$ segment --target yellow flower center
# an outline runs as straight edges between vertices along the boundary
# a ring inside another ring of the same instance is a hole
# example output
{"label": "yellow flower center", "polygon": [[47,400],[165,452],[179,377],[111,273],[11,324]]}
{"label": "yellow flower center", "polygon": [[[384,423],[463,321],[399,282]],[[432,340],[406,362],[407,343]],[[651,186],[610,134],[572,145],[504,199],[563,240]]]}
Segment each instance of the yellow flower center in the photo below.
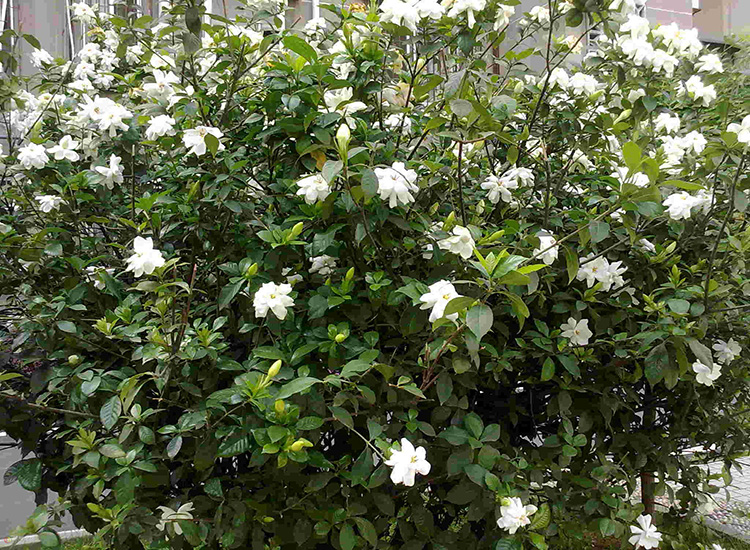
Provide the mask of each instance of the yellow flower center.
{"label": "yellow flower center", "polygon": [[448,294],[444,294],[443,297],[444,300],[448,300],[450,299],[450,295]]}
{"label": "yellow flower center", "polygon": [[416,463],[418,459],[416,455],[412,455],[411,459],[410,460],[411,463]]}
{"label": "yellow flower center", "polygon": [[276,297],[276,295],[274,294],[272,294],[270,295],[271,299],[275,299]]}

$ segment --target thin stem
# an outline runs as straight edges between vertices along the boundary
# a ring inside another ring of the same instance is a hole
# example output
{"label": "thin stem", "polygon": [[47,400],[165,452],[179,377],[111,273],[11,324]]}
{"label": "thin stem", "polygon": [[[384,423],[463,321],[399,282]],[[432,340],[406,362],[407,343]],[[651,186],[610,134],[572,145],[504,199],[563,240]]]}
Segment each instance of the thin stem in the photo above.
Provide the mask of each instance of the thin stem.
{"label": "thin stem", "polygon": [[34,403],[30,403],[21,397],[0,392],[0,398],[15,401],[21,406],[44,411],[83,417],[97,419],[98,417],[93,414],[58,408],[41,405]]}

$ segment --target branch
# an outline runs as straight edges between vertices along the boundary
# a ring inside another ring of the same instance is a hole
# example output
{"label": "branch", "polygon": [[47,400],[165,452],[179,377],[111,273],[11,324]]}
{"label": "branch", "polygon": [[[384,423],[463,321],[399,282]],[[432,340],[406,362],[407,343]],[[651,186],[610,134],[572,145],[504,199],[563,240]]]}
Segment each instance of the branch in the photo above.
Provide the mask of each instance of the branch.
{"label": "branch", "polygon": [[46,406],[28,402],[24,398],[17,396],[0,392],[0,398],[17,402],[21,406],[27,407],[32,409],[41,410],[47,412],[51,412],[88,418],[98,419],[98,416],[93,414]]}

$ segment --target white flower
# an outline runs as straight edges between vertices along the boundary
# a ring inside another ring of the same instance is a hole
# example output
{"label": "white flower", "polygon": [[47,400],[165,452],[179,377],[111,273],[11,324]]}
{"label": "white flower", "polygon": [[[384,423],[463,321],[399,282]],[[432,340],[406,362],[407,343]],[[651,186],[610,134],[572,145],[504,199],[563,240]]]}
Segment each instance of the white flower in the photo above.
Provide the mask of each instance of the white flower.
{"label": "white flower", "polygon": [[[218,128],[203,126],[199,126],[194,129],[189,129],[184,132],[183,139],[183,143],[188,149],[187,154],[194,154],[199,157],[205,154],[207,150],[205,139],[207,135],[211,135],[218,140],[224,135]],[[218,151],[224,150],[225,146],[219,141]]]}
{"label": "white flower", "polygon": [[66,159],[72,162],[77,162],[80,158],[79,154],[74,151],[79,146],[79,142],[75,140],[69,135],[65,135],[60,141],[59,144],[47,149],[48,152],[53,155],[56,160],[61,160]]}
{"label": "white flower", "polygon": [[49,158],[46,153],[44,146],[38,144],[30,143],[29,145],[20,148],[18,154],[18,160],[24,168],[29,169],[33,167],[39,169],[44,168],[45,164],[48,162]]}
{"label": "white flower", "polygon": [[107,98],[96,98],[100,109],[98,124],[99,131],[108,131],[110,137],[115,137],[117,129],[125,131],[128,130],[128,125],[124,123],[124,120],[132,118],[132,113],[122,106]]}
{"label": "white flower", "polygon": [[137,45],[127,46],[126,52],[125,59],[127,63],[134,64],[138,63],[145,52],[140,44],[135,44]]}
{"label": "white flower", "polygon": [[466,13],[468,21],[468,25],[471,29],[476,23],[476,14],[481,11],[486,7],[486,0],[443,0],[442,4],[444,8],[449,8],[447,15],[452,18],[456,18],[463,13]]}
{"label": "white flower", "polygon": [[573,75],[570,79],[569,85],[573,92],[578,95],[585,93],[589,95],[595,93],[599,83],[598,83],[594,77],[581,72],[580,72]]}
{"label": "white flower", "polygon": [[438,0],[414,0],[414,4],[419,14],[420,18],[440,19],[445,13],[445,9]]}
{"label": "white flower", "polygon": [[559,67],[552,70],[549,77],[549,84],[552,88],[556,84],[560,86],[563,89],[567,89],[569,85],[570,78],[567,72],[564,68]]}
{"label": "white flower", "polygon": [[650,25],[648,19],[639,16],[631,13],[628,17],[627,21],[620,26],[620,33],[624,33],[629,32],[632,38],[643,38],[647,37],[650,31]]}
{"label": "white flower", "polygon": [[582,38],[576,35],[567,35],[561,42],[570,49],[572,53],[578,54],[582,51],[583,47],[583,43]]}
{"label": "white flower", "polygon": [[90,6],[83,2],[79,2],[71,5],[70,7],[73,12],[73,18],[79,20],[83,23],[89,25],[96,21],[96,14]]}
{"label": "white flower", "polygon": [[668,215],[674,220],[690,219],[691,213],[691,209],[703,202],[685,191],[674,193],[665,199],[662,204],[667,207]]}
{"label": "white flower", "polygon": [[550,22],[550,12],[548,6],[535,6],[530,10],[529,14],[532,20],[534,20],[542,24],[546,24]]}
{"label": "white flower", "polygon": [[505,27],[510,24],[510,17],[515,14],[515,7],[503,4],[499,4],[496,18],[494,24],[494,30],[499,31]]}
{"label": "white flower", "polygon": [[401,126],[403,134],[408,134],[411,132],[412,124],[412,120],[404,114],[390,114],[383,122],[384,126],[392,130],[398,130]]}
{"label": "white flower", "polygon": [[713,350],[716,352],[717,362],[727,365],[731,363],[741,353],[742,349],[738,342],[737,342],[732,338],[727,342],[719,339],[713,346]]}
{"label": "white flower", "polygon": [[93,283],[95,288],[101,290],[106,287],[104,280],[98,275],[102,272],[106,272],[110,276],[115,273],[115,268],[105,268],[98,266],[90,266],[86,268],[86,273],[89,280]]}
{"label": "white flower", "polygon": [[615,168],[615,172],[611,174],[611,177],[619,180],[621,184],[628,183],[632,184],[640,188],[644,188],[650,186],[650,180],[648,176],[642,172],[638,172],[628,176],[629,169],[625,167],[617,166]]}
{"label": "white flower", "polygon": [[146,130],[145,134],[147,140],[153,141],[160,137],[167,135],[174,135],[175,131],[174,126],[176,122],[175,119],[167,115],[159,115],[149,120],[149,126]]}
{"label": "white flower", "polygon": [[570,162],[572,169],[583,172],[588,172],[594,167],[594,163],[587,157],[583,151],[577,149],[571,152]]}
{"label": "white flower", "polygon": [[655,129],[657,132],[676,133],[680,128],[681,123],[678,115],[671,115],[667,112],[662,112],[655,118]]}
{"label": "white flower", "polygon": [[497,204],[502,197],[503,202],[513,203],[513,198],[511,194],[511,190],[519,188],[516,179],[504,178],[498,178],[491,174],[481,185],[481,188],[488,192],[488,200],[494,204]]}
{"label": "white flower", "polygon": [[[455,289],[452,283],[446,280],[441,280],[429,286],[429,292],[422,295],[419,300],[422,302],[420,309],[424,310],[432,308],[429,318],[431,323],[443,317],[446,306],[451,300],[460,296]],[[455,322],[458,317],[458,313],[452,313],[446,318]]]}
{"label": "white flower", "polygon": [[97,166],[93,169],[104,178],[101,183],[103,183],[108,189],[112,189],[115,183],[123,183],[124,181],[123,175],[124,167],[120,163],[122,158],[113,154],[110,157],[108,166]]}
{"label": "white flower", "polygon": [[40,210],[45,213],[49,213],[53,209],[58,210],[60,205],[64,203],[63,199],[61,197],[53,195],[37,195],[35,198],[39,205]]}
{"label": "white flower", "polygon": [[310,273],[319,273],[323,276],[327,276],[331,274],[335,268],[337,259],[326,254],[309,259],[312,264],[310,268]]}
{"label": "white flower", "polygon": [[431,465],[426,459],[426,450],[421,446],[415,449],[412,443],[407,438],[401,438],[401,450],[391,449],[391,454],[389,459],[384,464],[393,468],[390,477],[393,483],[398,484],[400,483],[410,487],[414,485],[416,472],[422,475],[428,475],[431,469]]}
{"label": "white flower", "polygon": [[179,77],[170,71],[162,71],[157,69],[153,71],[155,82],[144,83],[142,87],[147,97],[159,101],[168,101],[170,97],[174,95],[175,92],[172,84],[178,84],[180,81]]}
{"label": "white flower", "polygon": [[703,102],[703,106],[707,107],[716,99],[717,95],[716,91],[713,85],[705,86],[698,75],[694,75],[685,82],[685,88],[690,96],[696,101],[700,100]]}
{"label": "white flower", "polygon": [[324,200],[330,195],[331,190],[328,184],[321,174],[315,174],[303,178],[296,183],[299,188],[295,195],[304,196],[304,199],[307,204],[314,204],[320,200]]}
{"label": "white flower", "polygon": [[394,24],[403,26],[408,28],[413,32],[417,32],[417,24],[420,18],[417,10],[411,2],[406,2],[399,0],[383,0],[379,7],[381,14],[380,18],[382,22],[389,22]]}
{"label": "white flower", "polygon": [[651,522],[652,520],[651,515],[642,515],[636,519],[640,527],[632,526],[630,527],[631,533],[634,535],[629,538],[629,542],[637,548],[642,547],[647,550],[658,547],[659,543],[661,540],[662,536]]}
{"label": "white flower", "polygon": [[42,69],[44,64],[51,64],[54,62],[54,58],[44,49],[35,49],[31,54],[31,63],[34,67]]}
{"label": "white flower", "polygon": [[721,373],[721,366],[717,364],[713,364],[708,366],[699,361],[695,361],[692,366],[693,371],[696,373],[696,382],[703,385],[712,386],[714,381],[720,377]]}
{"label": "white flower", "polygon": [[655,245],[646,239],[645,238],[641,238],[637,243],[639,247],[646,251],[651,253],[655,253],[656,249]]}
{"label": "white flower", "polygon": [[475,245],[474,241],[469,230],[465,227],[456,225],[453,229],[453,236],[438,241],[438,245],[441,250],[446,250],[452,253],[459,255],[464,259],[468,259],[472,256]]}
{"label": "white flower", "polygon": [[349,116],[354,113],[367,108],[367,105],[362,102],[350,102],[353,95],[353,89],[350,87],[326,91],[324,94],[324,102],[329,111],[341,111],[345,116]]}
{"label": "white flower", "polygon": [[666,75],[671,77],[679,64],[679,59],[661,49],[657,48],[653,49],[653,53],[651,57],[651,62],[653,70],[658,73],[658,72],[663,71]]}
{"label": "white flower", "polygon": [[622,35],[618,38],[617,43],[622,51],[635,65],[639,66],[650,65],[655,54],[655,50],[649,41],[645,38],[636,38],[626,35]]}
{"label": "white flower", "polygon": [[515,534],[519,528],[530,524],[530,520],[529,516],[533,515],[537,511],[537,507],[533,505],[528,505],[524,506],[520,498],[516,497],[512,497],[503,499],[501,507],[501,516],[497,521],[498,527],[505,530],[510,534]]}
{"label": "white flower", "polygon": [[192,503],[187,503],[179,507],[176,511],[165,506],[160,506],[156,508],[162,512],[161,520],[157,526],[158,529],[162,531],[169,525],[171,525],[177,535],[182,535],[183,532],[178,520],[194,520],[193,516],[191,513],[194,507]]}
{"label": "white flower", "polygon": [[628,94],[627,98],[630,103],[635,103],[638,99],[646,96],[646,91],[642,89],[639,89],[635,90],[631,90]]}
{"label": "white flower", "polygon": [[591,254],[586,257],[579,259],[579,269],[576,275],[576,280],[585,280],[589,288],[593,287],[596,283],[601,283],[600,290],[607,292],[624,286],[625,281],[622,275],[627,271],[627,267],[621,267],[622,262],[618,261],[610,263],[607,258],[602,256],[598,258]]}
{"label": "white flower", "polygon": [[539,257],[546,265],[550,265],[558,258],[559,247],[556,243],[555,237],[550,233],[546,231],[540,231],[535,235],[539,240],[539,247],[532,250],[532,254],[535,258],[540,253]]}
{"label": "white flower", "polygon": [[153,242],[151,236],[145,239],[139,236],[136,236],[133,243],[134,254],[127,259],[128,265],[126,271],[133,271],[135,277],[141,277],[144,273],[148,275],[152,274],[156,268],[164,265],[165,261],[160,250],[153,249]]}
{"label": "white flower", "polygon": [[268,282],[263,284],[255,294],[253,302],[256,317],[265,317],[270,309],[279,320],[284,320],[288,312],[287,308],[293,306],[295,301],[288,295],[292,290],[291,284],[276,284],[272,282]]}
{"label": "white flower", "polygon": [[327,28],[327,20],[323,17],[319,17],[308,20],[303,29],[304,33],[309,35],[318,34],[324,34]]}
{"label": "white flower", "polygon": [[407,169],[404,163],[400,162],[395,162],[391,167],[381,168],[375,168],[374,172],[378,180],[378,188],[377,192],[382,200],[387,200],[391,209],[399,205],[406,205],[415,201],[415,197],[411,194],[419,191],[419,187],[415,183],[418,177],[415,171]]}
{"label": "white flower", "polygon": [[717,54],[707,54],[702,56],[701,56],[695,66],[695,68],[698,72],[719,73],[723,73],[724,70],[721,59]]}
{"label": "white flower", "polygon": [[750,144],[750,115],[746,115],[741,123],[733,123],[729,124],[726,131],[737,134],[737,138],[738,142],[743,143],[747,145]]}
{"label": "white flower", "polygon": [[707,144],[706,138],[699,132],[695,131],[692,131],[686,135],[681,140],[682,147],[687,151],[692,149],[696,154],[700,154],[705,148]]}
{"label": "white flower", "polygon": [[572,317],[570,317],[567,322],[561,325],[561,336],[569,339],[571,345],[578,346],[584,346],[588,344],[590,339],[593,335],[588,326],[588,320],[584,319],[577,321]]}

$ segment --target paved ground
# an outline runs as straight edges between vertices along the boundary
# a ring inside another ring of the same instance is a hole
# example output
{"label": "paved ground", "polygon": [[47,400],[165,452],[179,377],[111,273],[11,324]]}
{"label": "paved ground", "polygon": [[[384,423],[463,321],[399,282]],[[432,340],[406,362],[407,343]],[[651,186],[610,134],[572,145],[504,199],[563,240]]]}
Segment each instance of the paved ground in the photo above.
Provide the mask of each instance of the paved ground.
{"label": "paved ground", "polygon": [[[728,489],[729,495],[728,500],[723,493],[717,494],[718,506],[714,511],[706,516],[706,523],[712,527],[742,539],[750,541],[750,457],[737,460],[743,465],[742,470],[734,470],[732,483]],[[711,472],[721,472],[721,464],[711,466]]]}
{"label": "paved ground", "polygon": [[[25,490],[17,483],[7,486],[2,485],[2,476],[10,465],[21,459],[20,453],[15,449],[0,450],[0,539],[6,538],[10,530],[26,521],[35,508],[34,497],[33,493]],[[68,521],[63,529],[74,529],[72,521]],[[5,443],[11,441],[5,437],[0,437],[0,443]],[[55,493],[50,493],[50,499],[58,498]]]}

